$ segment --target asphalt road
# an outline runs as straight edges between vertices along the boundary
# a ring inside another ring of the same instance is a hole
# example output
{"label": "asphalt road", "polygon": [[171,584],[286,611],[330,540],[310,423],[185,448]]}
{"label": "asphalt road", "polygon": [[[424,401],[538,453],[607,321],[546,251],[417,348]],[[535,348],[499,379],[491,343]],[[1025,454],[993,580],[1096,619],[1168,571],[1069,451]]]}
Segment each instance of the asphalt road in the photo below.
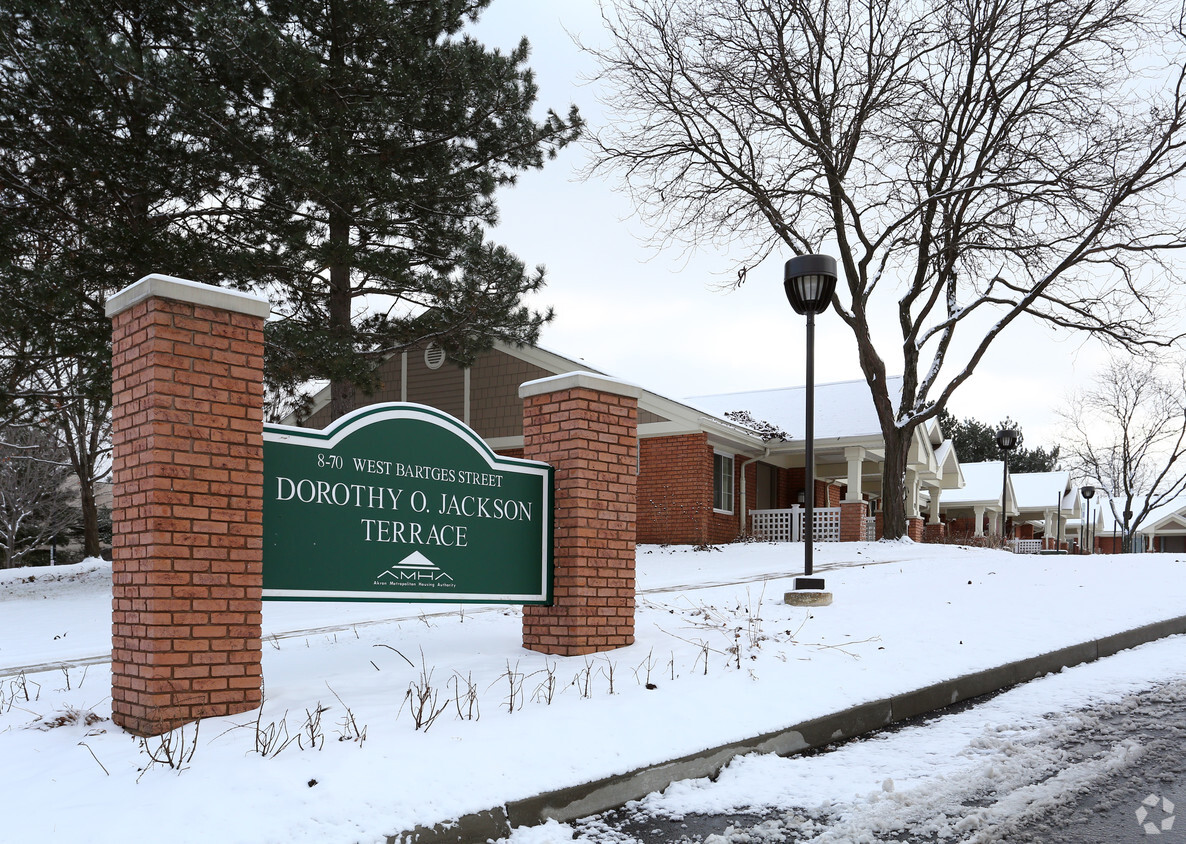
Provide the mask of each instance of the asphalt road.
{"label": "asphalt road", "polygon": [[[1063,771],[1074,767],[1095,769],[1088,788],[1070,793],[1059,793],[1055,773],[1035,769],[1034,802],[1019,801],[1016,794],[1000,794],[973,781],[953,787],[966,796],[966,812],[992,819],[969,830],[937,834],[935,818],[904,815],[897,828],[854,830],[853,814],[843,801],[824,811],[790,804],[761,814],[686,815],[676,820],[644,814],[633,808],[584,819],[573,824],[587,841],[611,844],[797,844],[801,842],[949,844],[956,842],[1040,844],[1186,844],[1186,682],[1174,682],[1113,702],[1070,712],[1051,720],[1060,728],[1049,732],[1052,745],[1038,751],[1046,758],[1060,758]],[[914,722],[934,726],[946,713],[936,713]],[[959,711],[974,712],[977,704],[959,706]],[[834,748],[824,748],[817,753],[835,752]]]}

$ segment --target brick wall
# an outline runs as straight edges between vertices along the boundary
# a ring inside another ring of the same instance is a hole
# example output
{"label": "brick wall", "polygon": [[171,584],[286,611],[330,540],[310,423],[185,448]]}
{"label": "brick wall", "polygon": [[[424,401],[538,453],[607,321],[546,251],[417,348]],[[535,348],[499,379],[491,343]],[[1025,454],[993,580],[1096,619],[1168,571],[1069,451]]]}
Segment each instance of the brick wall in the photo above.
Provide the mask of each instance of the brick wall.
{"label": "brick wall", "polygon": [[638,477],[638,542],[658,544],[702,544],[710,541],[709,518],[712,514],[713,449],[708,445],[707,433],[647,438],[640,441],[640,471]]}
{"label": "brick wall", "polygon": [[557,655],[587,654],[629,645],[634,642],[637,431],[638,389],[597,376],[581,373],[524,384],[524,456],[551,464],[555,471],[554,605],[523,607],[523,647]]}
{"label": "brick wall", "polygon": [[1118,536],[1106,536],[1094,538],[1097,553],[1108,554],[1118,554],[1122,553],[1122,537]]}
{"label": "brick wall", "polygon": [[[261,704],[262,483],[262,387],[263,317],[200,304],[152,296],[122,307],[148,290],[174,290],[162,277],[148,277],[115,298],[108,307],[113,321],[113,612],[112,699],[113,721],[136,735],[155,735],[195,719],[244,712]],[[244,297],[258,312],[259,299]]]}

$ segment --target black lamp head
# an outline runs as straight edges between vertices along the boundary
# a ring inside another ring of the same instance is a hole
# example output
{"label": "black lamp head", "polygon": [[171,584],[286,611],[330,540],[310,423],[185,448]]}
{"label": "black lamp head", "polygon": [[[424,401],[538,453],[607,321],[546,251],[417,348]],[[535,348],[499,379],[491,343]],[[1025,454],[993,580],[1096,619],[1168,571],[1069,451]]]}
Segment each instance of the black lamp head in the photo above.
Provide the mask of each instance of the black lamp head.
{"label": "black lamp head", "polygon": [[824,312],[830,304],[837,281],[837,261],[830,256],[813,254],[794,257],[786,262],[784,268],[784,290],[793,309],[799,314],[819,314]]}
{"label": "black lamp head", "polygon": [[1083,486],[1080,490],[1081,494],[1085,499],[1090,500],[1094,497],[1096,490],[1094,486]]}
{"label": "black lamp head", "polygon": [[1002,451],[1010,451],[1016,447],[1018,443],[1018,433],[1016,429],[1010,428],[1002,428],[998,433],[996,438],[998,446]]}

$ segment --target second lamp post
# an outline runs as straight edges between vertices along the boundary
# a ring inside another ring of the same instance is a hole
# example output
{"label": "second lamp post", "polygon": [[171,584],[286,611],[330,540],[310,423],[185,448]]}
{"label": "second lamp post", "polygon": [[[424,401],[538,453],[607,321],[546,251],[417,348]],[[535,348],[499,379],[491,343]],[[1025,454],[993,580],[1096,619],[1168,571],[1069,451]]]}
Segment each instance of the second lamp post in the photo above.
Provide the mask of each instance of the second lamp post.
{"label": "second lamp post", "polygon": [[[805,429],[806,451],[804,535],[805,560],[804,569],[805,578],[813,576],[814,499],[814,317],[829,308],[837,280],[837,261],[830,256],[813,254],[794,257],[786,262],[784,269],[784,289],[788,300],[796,313],[807,316],[806,349],[806,422]],[[808,582],[796,580],[796,588],[823,589],[823,580]]]}
{"label": "second lamp post", "polygon": [[1008,479],[1009,469],[1008,464],[1009,454],[1018,444],[1019,435],[1017,429],[1006,427],[999,431],[996,438],[998,446],[1002,453],[1004,466],[1002,491],[1001,534],[1002,540],[1006,538],[1006,530],[1008,506]]}

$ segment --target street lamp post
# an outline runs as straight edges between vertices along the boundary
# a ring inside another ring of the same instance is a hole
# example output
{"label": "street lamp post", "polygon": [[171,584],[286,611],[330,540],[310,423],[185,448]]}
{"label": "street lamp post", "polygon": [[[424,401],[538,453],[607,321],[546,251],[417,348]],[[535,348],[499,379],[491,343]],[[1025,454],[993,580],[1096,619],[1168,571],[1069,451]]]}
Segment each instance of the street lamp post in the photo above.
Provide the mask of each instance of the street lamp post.
{"label": "street lamp post", "polygon": [[1001,530],[1002,539],[1005,539],[1007,518],[1007,499],[1009,466],[1008,462],[1009,454],[1018,444],[1018,432],[1015,428],[1004,427],[997,434],[996,440],[999,448],[1002,452],[1004,468],[1003,472]]}
{"label": "street lamp post", "polygon": [[1090,508],[1091,500],[1094,496],[1096,489],[1092,486],[1085,486],[1081,488],[1081,493],[1087,503],[1086,510],[1086,517],[1084,525],[1084,533],[1088,538],[1087,553],[1091,554],[1093,550],[1092,544],[1090,541],[1090,532],[1092,525],[1090,517]]}
{"label": "street lamp post", "polygon": [[784,289],[788,300],[796,313],[807,316],[806,345],[806,466],[804,546],[805,552],[804,579],[796,579],[796,588],[823,589],[823,579],[806,580],[813,575],[814,509],[814,317],[829,308],[837,280],[837,262],[831,256],[812,254],[795,257],[786,262],[784,269]]}

